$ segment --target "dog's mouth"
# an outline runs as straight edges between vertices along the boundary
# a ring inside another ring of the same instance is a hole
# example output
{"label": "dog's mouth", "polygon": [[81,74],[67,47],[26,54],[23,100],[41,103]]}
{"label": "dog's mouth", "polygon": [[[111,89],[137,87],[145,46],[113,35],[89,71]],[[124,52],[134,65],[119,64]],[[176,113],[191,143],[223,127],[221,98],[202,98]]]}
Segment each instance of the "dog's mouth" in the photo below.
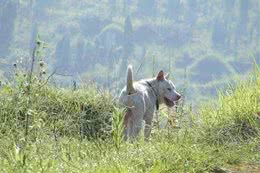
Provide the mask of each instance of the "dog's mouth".
{"label": "dog's mouth", "polygon": [[175,104],[175,102],[165,97],[164,96],[164,100],[165,104],[169,107],[173,107]]}

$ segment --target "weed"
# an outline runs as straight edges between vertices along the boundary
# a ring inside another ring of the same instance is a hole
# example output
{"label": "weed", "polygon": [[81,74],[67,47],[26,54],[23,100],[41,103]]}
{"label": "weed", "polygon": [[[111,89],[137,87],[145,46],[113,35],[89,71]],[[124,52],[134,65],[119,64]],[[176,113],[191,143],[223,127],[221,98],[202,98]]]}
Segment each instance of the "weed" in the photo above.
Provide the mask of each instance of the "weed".
{"label": "weed", "polygon": [[124,129],[124,116],[125,110],[123,109],[117,108],[115,107],[112,117],[113,117],[112,126],[112,135],[115,146],[118,151],[119,151],[121,145],[123,141]]}

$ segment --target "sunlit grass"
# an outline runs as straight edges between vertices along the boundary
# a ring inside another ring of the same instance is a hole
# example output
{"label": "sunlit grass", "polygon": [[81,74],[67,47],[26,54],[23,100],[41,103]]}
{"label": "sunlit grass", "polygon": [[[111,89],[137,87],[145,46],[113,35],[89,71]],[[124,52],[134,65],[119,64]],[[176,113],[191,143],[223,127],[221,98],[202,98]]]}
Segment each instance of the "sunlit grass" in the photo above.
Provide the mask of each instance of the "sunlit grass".
{"label": "sunlit grass", "polygon": [[[260,76],[258,70],[246,81],[241,81],[239,85],[219,94],[219,99],[214,104],[203,106],[197,113],[188,111],[183,113],[187,115],[192,114],[192,126],[183,124],[179,130],[170,126],[166,129],[153,129],[151,141],[138,140],[132,143],[122,141],[122,111],[116,108],[109,93],[98,90],[94,87],[85,88],[74,91],[67,89],[58,89],[45,86],[40,89],[33,85],[32,100],[29,111],[25,112],[24,106],[26,101],[21,89],[10,86],[4,86],[0,92],[0,164],[0,172],[129,172],[213,172],[220,169],[230,168],[240,164],[255,164],[260,162],[259,114],[260,110]],[[29,138],[27,145],[24,145],[24,113],[30,115]],[[23,161],[23,157],[26,153],[27,160],[25,165]],[[113,136],[112,134],[112,116],[114,121],[113,128]]]}
{"label": "sunlit grass", "polygon": [[236,86],[231,86],[225,91],[219,93],[218,102],[217,104],[209,105],[201,109],[201,114],[204,124],[204,128],[209,129],[205,132],[208,133],[207,137],[212,137],[213,142],[239,141],[242,138],[246,138],[254,136],[259,136],[260,122],[259,116],[260,110],[260,75],[259,70],[256,70],[254,74],[250,76],[248,80],[242,81]]}

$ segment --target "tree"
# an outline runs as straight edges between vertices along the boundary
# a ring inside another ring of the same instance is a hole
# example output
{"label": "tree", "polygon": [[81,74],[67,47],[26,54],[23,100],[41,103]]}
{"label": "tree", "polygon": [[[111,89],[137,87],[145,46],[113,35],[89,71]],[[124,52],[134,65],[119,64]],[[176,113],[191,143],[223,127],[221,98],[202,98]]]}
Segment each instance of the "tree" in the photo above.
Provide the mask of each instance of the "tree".
{"label": "tree", "polygon": [[241,30],[241,32],[242,34],[246,32],[247,30],[248,15],[249,5],[249,1],[247,0],[240,0],[240,16],[239,27]]}
{"label": "tree", "polygon": [[223,23],[219,18],[216,18],[214,23],[212,35],[212,43],[214,47],[218,48],[223,47],[225,46],[226,38],[226,29]]}
{"label": "tree", "polygon": [[224,23],[223,24],[226,28],[225,27],[226,35],[225,33],[226,41],[226,48],[228,48],[231,53],[234,49],[230,49],[231,48],[234,35],[234,30],[233,26],[235,18],[234,11],[235,13],[235,0],[228,0],[226,1],[222,1],[223,13],[223,17],[222,19]]}
{"label": "tree", "polygon": [[15,21],[17,14],[17,5],[15,2],[11,1],[6,1],[6,3],[2,2],[1,4],[3,4],[2,11],[0,14],[0,57],[5,56],[9,53],[9,47],[13,38],[13,33],[14,29]]}
{"label": "tree", "polygon": [[125,15],[129,13],[128,8],[129,5],[131,5],[131,0],[123,0],[123,12]]}
{"label": "tree", "polygon": [[125,21],[124,32],[124,42],[123,40],[124,54],[125,58],[128,59],[130,55],[133,50],[133,29],[131,20],[130,16],[128,16]]}
{"label": "tree", "polygon": [[81,37],[80,37],[77,42],[76,53],[75,62],[76,60],[76,70],[78,71],[82,71],[82,70],[85,66],[86,62],[85,62],[86,60],[84,59],[85,55],[85,42],[83,38]]}
{"label": "tree", "polygon": [[32,29],[31,35],[30,46],[30,53],[31,55],[36,44],[36,40],[38,32],[38,28],[37,24],[33,24]]}
{"label": "tree", "polygon": [[34,9],[33,7],[34,20],[41,19],[45,17],[45,12],[46,8],[50,8],[49,7],[54,5],[57,2],[53,0],[34,0],[36,1],[32,1],[34,5],[33,4]]}
{"label": "tree", "polygon": [[55,55],[56,59],[56,66],[59,71],[64,72],[69,72],[70,70],[71,64],[71,54],[70,43],[70,39],[68,35],[65,35],[58,43],[57,42]]}
{"label": "tree", "polygon": [[139,1],[138,2],[138,11],[143,15],[148,16],[148,15],[150,16],[154,14],[155,12],[156,5],[155,0],[141,0]]}
{"label": "tree", "polygon": [[110,13],[111,17],[115,14],[116,10],[116,0],[110,0],[108,1],[110,8]]}
{"label": "tree", "polygon": [[181,10],[181,5],[180,0],[168,0],[167,9],[166,7],[167,11],[167,16],[175,20],[178,20]]}
{"label": "tree", "polygon": [[225,13],[230,13],[228,12],[232,11],[233,7],[234,9],[235,0],[228,0],[226,1],[222,1]]}
{"label": "tree", "polygon": [[188,15],[187,18],[188,22],[192,25],[190,26],[194,26],[195,25],[197,20],[198,6],[197,0],[188,0],[188,6],[187,11],[188,9],[187,14]]}
{"label": "tree", "polygon": [[244,37],[247,33],[248,14],[249,6],[249,1],[247,0],[240,0],[240,6],[239,17],[240,15],[237,25],[235,40],[235,44],[236,44],[240,43],[238,42],[244,39],[242,38],[246,38]]}
{"label": "tree", "polygon": [[124,30],[123,48],[123,58],[121,62],[120,72],[121,70],[121,72],[125,71],[126,67],[127,69],[128,60],[133,50],[133,29],[131,20],[130,16],[128,16],[125,21]]}

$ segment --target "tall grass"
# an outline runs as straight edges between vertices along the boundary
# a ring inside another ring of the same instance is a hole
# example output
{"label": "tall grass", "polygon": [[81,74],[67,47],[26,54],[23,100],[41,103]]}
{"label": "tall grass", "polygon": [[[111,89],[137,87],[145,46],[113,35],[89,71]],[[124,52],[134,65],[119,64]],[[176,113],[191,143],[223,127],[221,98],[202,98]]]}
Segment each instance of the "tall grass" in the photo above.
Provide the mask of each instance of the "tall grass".
{"label": "tall grass", "polygon": [[208,105],[201,109],[201,114],[203,122],[203,128],[208,129],[204,131],[207,138],[211,139],[212,142],[221,143],[229,141],[237,142],[246,138],[250,138],[252,137],[259,136],[260,122],[260,72],[257,66],[255,72],[245,81],[239,81],[236,87],[231,86],[225,91],[219,93],[218,101],[218,105]]}
{"label": "tall grass", "polygon": [[[255,164],[260,162],[259,112],[260,96],[260,79],[259,70],[247,80],[228,90],[220,93],[218,103],[214,105],[203,106],[198,113],[194,115],[193,126],[183,126],[179,129],[170,127],[166,129],[154,129],[150,142],[138,141],[131,143],[126,143],[122,141],[123,127],[123,110],[116,108],[111,95],[92,86],[75,90],[54,88],[47,85],[40,87],[36,79],[32,84],[30,110],[27,109],[27,100],[24,94],[24,86],[22,81],[16,85],[4,85],[0,91],[0,172],[7,172],[216,172],[243,163]],[[24,129],[25,113],[30,113],[30,117],[28,129],[28,146],[26,150],[26,165],[23,165],[22,144],[24,140]]]}
{"label": "tall grass", "polygon": [[117,150],[119,150],[122,143],[123,143],[124,133],[124,116],[125,110],[123,109],[115,108],[115,109],[112,116],[113,117],[112,128],[112,135],[115,146]]}

